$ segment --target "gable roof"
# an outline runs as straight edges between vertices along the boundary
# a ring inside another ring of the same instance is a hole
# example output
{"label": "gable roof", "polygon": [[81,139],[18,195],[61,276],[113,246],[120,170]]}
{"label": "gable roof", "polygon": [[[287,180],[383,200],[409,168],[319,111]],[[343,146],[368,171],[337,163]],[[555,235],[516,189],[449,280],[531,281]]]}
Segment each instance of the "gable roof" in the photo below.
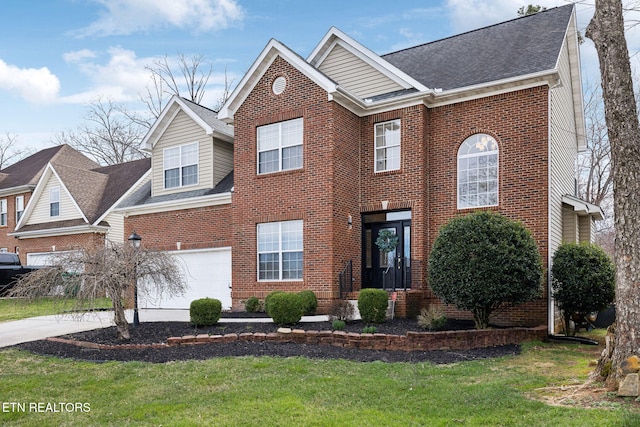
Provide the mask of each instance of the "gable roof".
{"label": "gable roof", "polygon": [[555,69],[573,11],[574,5],[570,4],[468,32],[444,39],[383,55],[382,58],[430,88],[436,88],[447,90],[478,85]]}
{"label": "gable roof", "polygon": [[233,142],[233,127],[218,119],[218,114],[212,110],[178,96],[174,95],[169,101],[140,144],[141,150],[149,153],[180,110],[185,113],[209,135],[228,142]]}

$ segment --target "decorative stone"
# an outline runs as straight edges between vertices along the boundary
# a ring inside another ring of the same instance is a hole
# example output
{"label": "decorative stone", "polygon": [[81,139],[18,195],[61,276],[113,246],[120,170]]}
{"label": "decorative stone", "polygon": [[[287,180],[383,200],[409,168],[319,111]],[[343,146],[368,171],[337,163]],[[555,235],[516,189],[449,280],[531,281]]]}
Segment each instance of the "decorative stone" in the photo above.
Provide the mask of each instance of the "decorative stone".
{"label": "decorative stone", "polygon": [[290,328],[286,328],[282,327],[277,329],[277,333],[285,334],[289,334],[292,333],[292,329]]}
{"label": "decorative stone", "polygon": [[636,397],[640,395],[640,381],[638,373],[629,373],[624,379],[621,383],[618,390],[618,396],[625,396]]}
{"label": "decorative stone", "polygon": [[640,370],[640,357],[633,355],[622,362],[620,368],[623,374],[625,375],[633,373],[638,373]]}

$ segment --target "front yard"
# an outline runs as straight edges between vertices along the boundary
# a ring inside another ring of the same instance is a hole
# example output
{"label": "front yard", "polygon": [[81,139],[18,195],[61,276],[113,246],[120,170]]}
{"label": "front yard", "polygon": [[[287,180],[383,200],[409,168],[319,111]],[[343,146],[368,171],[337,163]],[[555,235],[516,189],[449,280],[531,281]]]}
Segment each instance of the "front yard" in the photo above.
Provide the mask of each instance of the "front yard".
{"label": "front yard", "polygon": [[0,351],[0,401],[0,424],[24,426],[91,425],[126,425],[307,426],[442,426],[455,425],[478,426],[619,426],[640,424],[640,414],[630,402],[614,398],[599,389],[579,389],[591,369],[589,362],[597,357],[598,347],[548,343],[525,343],[522,355],[445,365],[376,362],[366,363],[298,358],[242,357],[152,364],[137,362],[84,362],[37,356],[13,349]]}

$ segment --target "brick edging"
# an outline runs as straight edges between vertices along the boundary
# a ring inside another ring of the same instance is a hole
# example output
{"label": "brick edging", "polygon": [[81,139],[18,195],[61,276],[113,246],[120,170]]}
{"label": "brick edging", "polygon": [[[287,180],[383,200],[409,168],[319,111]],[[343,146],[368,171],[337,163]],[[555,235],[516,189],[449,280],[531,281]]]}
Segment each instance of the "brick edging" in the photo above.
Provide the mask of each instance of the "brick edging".
{"label": "brick edging", "polygon": [[46,340],[100,350],[115,350],[157,348],[164,348],[183,345],[226,343],[238,341],[289,343],[330,345],[340,347],[373,350],[397,350],[401,351],[432,350],[466,350],[512,344],[518,344],[528,341],[548,339],[546,325],[533,328],[519,328],[430,332],[408,332],[404,335],[349,333],[342,331],[324,331],[281,328],[276,333],[248,333],[217,335],[202,334],[168,338],[166,343],[144,344],[101,344],[55,337]]}

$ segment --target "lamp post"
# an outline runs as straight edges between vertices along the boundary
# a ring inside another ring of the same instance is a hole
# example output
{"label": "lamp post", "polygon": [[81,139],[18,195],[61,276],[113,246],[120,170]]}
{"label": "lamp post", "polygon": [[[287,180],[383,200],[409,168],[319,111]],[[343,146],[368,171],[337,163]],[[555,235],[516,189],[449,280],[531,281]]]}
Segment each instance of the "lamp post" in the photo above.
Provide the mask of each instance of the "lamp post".
{"label": "lamp post", "polygon": [[138,301],[137,278],[137,273],[138,251],[141,245],[142,237],[135,232],[135,229],[129,237],[128,240],[135,253],[134,266],[134,315],[133,322],[134,326],[139,326]]}

